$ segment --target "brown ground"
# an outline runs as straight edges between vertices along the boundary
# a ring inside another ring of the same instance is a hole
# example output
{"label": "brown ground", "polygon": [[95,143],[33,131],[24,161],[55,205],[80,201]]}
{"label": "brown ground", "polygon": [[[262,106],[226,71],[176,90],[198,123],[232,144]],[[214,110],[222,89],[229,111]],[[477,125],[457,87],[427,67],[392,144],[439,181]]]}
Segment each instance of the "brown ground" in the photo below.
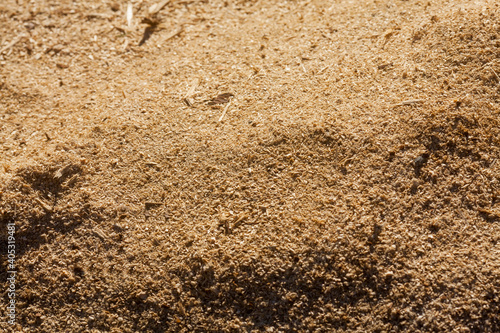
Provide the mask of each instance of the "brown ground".
{"label": "brown ground", "polygon": [[[0,9],[0,192],[2,319],[0,330],[39,332],[298,332],[500,332],[500,9],[496,1],[352,1],[344,0],[276,1],[172,1],[151,18],[147,10],[155,1],[133,0],[133,26],[127,28],[127,1],[1,0]],[[6,224],[16,222],[17,316],[15,329],[7,323]]]}

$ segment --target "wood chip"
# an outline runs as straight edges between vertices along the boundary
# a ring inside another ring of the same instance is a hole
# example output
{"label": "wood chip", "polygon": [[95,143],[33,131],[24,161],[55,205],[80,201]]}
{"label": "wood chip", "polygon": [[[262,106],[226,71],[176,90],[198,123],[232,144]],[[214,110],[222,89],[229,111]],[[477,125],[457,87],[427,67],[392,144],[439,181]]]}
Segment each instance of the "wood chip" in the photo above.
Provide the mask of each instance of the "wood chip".
{"label": "wood chip", "polygon": [[67,188],[68,187],[72,187],[76,182],[78,179],[78,175],[77,174],[73,175],[66,183]]}
{"label": "wood chip", "polygon": [[231,93],[222,93],[224,94],[220,94],[216,97],[210,100],[209,99],[208,105],[225,104],[229,102],[230,102],[231,97],[235,96]]}
{"label": "wood chip", "polygon": [[164,0],[160,2],[149,7],[148,11],[149,15],[153,15],[159,12],[164,6],[170,2],[170,0]]}
{"label": "wood chip", "polygon": [[45,211],[51,213],[53,210],[53,208],[47,203],[39,198],[35,198],[35,201],[40,204]]}
{"label": "wood chip", "polygon": [[72,166],[73,165],[69,164],[57,170],[54,175],[54,178],[58,180],[65,176],[71,168]]}
{"label": "wood chip", "polygon": [[385,69],[385,68],[393,66],[393,62],[388,63],[382,64],[377,66],[378,69],[381,70]]}

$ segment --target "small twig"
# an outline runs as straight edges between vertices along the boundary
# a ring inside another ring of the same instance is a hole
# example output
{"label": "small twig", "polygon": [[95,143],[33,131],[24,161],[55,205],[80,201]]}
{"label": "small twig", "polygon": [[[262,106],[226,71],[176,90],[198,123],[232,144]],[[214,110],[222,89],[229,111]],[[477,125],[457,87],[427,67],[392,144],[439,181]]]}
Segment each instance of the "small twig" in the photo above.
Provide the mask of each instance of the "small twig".
{"label": "small twig", "polygon": [[229,101],[229,102],[225,107],[221,116],[218,121],[219,123],[222,122],[222,121],[224,118],[230,105],[231,105],[232,101]]}
{"label": "small twig", "polygon": [[426,101],[422,99],[418,99],[416,100],[410,100],[404,101],[400,103],[392,105],[391,108],[392,108],[400,106],[413,105],[411,104],[422,103]]}

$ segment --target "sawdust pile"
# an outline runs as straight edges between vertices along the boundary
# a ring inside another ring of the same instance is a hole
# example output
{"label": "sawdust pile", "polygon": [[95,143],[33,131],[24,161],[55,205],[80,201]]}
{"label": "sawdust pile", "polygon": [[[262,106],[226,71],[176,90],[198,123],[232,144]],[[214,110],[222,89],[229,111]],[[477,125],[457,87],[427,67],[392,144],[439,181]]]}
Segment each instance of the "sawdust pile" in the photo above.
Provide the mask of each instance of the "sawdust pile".
{"label": "sawdust pile", "polygon": [[153,2],[131,1],[133,17],[126,21],[128,4],[96,0],[78,4],[70,1],[5,2],[0,5],[0,180],[0,215],[2,304],[7,304],[7,223],[16,224],[16,326],[1,321],[0,328],[11,331],[50,332],[76,331],[149,332],[227,331],[500,332],[500,77],[500,12],[494,1],[427,1],[376,1],[359,4],[348,1],[172,1],[154,15],[148,13]]}

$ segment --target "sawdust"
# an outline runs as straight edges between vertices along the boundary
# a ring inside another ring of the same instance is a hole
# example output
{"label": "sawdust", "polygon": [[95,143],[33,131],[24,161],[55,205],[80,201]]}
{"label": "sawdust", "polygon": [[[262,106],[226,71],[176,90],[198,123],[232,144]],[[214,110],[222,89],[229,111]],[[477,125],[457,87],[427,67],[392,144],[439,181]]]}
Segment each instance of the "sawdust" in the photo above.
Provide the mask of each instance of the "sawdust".
{"label": "sawdust", "polygon": [[131,1],[132,15],[127,17],[129,2],[109,1],[6,1],[0,4],[0,208],[2,310],[8,302],[7,224],[16,225],[16,325],[1,321],[0,328],[7,331],[52,332],[74,331],[151,332],[225,331],[496,332],[500,331],[500,117],[500,24],[498,4],[493,1],[368,1],[361,3],[349,1],[169,1],[155,13],[154,1]]}

